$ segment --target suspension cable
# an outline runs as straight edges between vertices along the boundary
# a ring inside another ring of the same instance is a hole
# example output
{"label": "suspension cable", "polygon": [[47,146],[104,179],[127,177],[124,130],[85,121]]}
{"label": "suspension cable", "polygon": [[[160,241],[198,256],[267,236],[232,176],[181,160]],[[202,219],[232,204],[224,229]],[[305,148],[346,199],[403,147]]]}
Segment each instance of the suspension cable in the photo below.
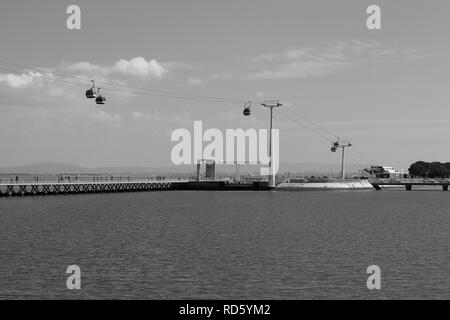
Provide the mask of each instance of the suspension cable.
{"label": "suspension cable", "polygon": [[[132,93],[139,94],[145,94],[139,91],[144,91],[155,92],[159,94],[158,96],[174,98],[180,98],[178,99],[186,98],[189,100],[193,100],[198,99],[202,101],[206,100],[210,101],[228,103],[243,103],[247,100],[242,100],[236,99],[201,95],[186,93],[150,88],[137,87],[126,85],[120,85],[104,81],[96,81],[97,83],[111,87],[136,90],[138,90]],[[19,64],[6,62],[7,61],[0,60],[1,64],[12,66],[18,68],[24,68],[30,71],[33,71],[41,73],[51,73],[54,78],[61,77],[74,79],[80,81],[90,81],[90,79],[79,77],[72,75],[57,72],[46,70],[42,68],[35,68]],[[19,72],[21,71],[15,70],[10,70],[10,72]],[[155,94],[145,93],[148,95],[157,95]]]}
{"label": "suspension cable", "polygon": [[302,123],[293,118],[279,110],[277,110],[277,113],[288,119],[292,121],[298,125],[311,132],[317,135],[323,139],[328,142],[331,142],[331,140],[326,136],[319,132],[315,130],[310,128]]}
{"label": "suspension cable", "polygon": [[309,123],[317,128],[321,130],[328,135],[329,135],[334,138],[335,137],[337,137],[337,135],[336,135],[325,128],[316,123],[304,116],[295,111],[292,107],[286,105],[287,109],[285,109],[291,112],[300,118]]}

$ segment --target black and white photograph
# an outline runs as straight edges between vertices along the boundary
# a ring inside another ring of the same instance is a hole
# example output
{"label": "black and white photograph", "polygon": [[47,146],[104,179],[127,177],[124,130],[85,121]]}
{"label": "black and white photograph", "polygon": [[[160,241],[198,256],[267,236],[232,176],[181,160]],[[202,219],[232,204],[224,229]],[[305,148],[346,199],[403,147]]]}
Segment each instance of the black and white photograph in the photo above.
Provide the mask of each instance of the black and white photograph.
{"label": "black and white photograph", "polygon": [[269,318],[277,313],[275,302],[317,300],[450,300],[450,2],[442,0],[67,0],[2,0],[0,4],[0,300],[141,300],[168,302],[162,319],[223,319]]}

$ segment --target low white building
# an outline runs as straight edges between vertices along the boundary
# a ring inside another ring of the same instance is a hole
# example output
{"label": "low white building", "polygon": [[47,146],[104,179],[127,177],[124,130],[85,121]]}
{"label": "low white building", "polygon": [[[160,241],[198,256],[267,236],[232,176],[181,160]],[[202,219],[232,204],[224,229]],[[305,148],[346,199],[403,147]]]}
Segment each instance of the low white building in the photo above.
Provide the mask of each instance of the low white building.
{"label": "low white building", "polygon": [[409,172],[405,171],[401,171],[397,170],[393,167],[381,166],[372,166],[369,168],[364,170],[370,174],[371,178],[382,179],[404,179],[409,177]]}

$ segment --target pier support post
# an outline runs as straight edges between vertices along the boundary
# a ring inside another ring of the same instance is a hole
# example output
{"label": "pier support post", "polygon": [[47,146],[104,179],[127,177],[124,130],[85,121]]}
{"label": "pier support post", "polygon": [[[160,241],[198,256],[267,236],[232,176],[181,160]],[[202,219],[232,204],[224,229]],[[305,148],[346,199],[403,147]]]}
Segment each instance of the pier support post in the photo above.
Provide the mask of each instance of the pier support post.
{"label": "pier support post", "polygon": [[372,184],[372,185],[376,191],[379,191],[383,189],[379,186],[381,185],[376,184]]}
{"label": "pier support post", "polygon": [[406,191],[411,191],[412,189],[412,184],[407,184],[405,185]]}
{"label": "pier support post", "polygon": [[448,187],[449,185],[448,184],[444,184],[443,186],[442,184],[443,191],[448,191]]}
{"label": "pier support post", "polygon": [[197,164],[196,179],[196,181],[200,181],[200,176],[201,164],[199,161]]}

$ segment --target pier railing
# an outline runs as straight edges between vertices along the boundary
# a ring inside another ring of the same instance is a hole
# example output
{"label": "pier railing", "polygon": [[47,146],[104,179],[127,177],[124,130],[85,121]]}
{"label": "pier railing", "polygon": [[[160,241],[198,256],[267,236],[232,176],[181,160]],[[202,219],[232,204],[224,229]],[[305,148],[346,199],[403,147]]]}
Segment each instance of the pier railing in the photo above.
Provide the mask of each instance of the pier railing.
{"label": "pier railing", "polygon": [[369,179],[369,181],[373,183],[386,184],[394,183],[401,184],[435,184],[450,183],[450,179],[444,178],[435,179],[417,178],[412,178],[410,179]]}
{"label": "pier railing", "polygon": [[50,183],[55,184],[59,183],[63,184],[72,183],[93,183],[116,182],[158,182],[184,180],[180,178],[172,178],[161,176],[124,176],[102,175],[82,175],[48,176],[26,176],[4,175],[0,177],[0,184],[41,184]]}
{"label": "pier railing", "polygon": [[[145,177],[87,177],[61,177],[24,177],[20,178],[17,176],[14,178],[7,178],[7,182],[0,183],[0,197],[21,196],[46,195],[69,194],[104,193],[121,192],[159,191],[169,190],[177,190],[182,188],[187,182],[187,180],[176,179],[172,179]],[[3,181],[6,178],[2,177]]]}
{"label": "pier railing", "polygon": [[413,188],[413,186],[430,186],[432,187],[441,186],[444,191],[448,191],[450,183],[450,179],[426,179],[420,178],[422,179],[371,179],[370,182],[376,190],[382,190],[383,187],[392,186],[404,186],[407,191],[411,191]]}

